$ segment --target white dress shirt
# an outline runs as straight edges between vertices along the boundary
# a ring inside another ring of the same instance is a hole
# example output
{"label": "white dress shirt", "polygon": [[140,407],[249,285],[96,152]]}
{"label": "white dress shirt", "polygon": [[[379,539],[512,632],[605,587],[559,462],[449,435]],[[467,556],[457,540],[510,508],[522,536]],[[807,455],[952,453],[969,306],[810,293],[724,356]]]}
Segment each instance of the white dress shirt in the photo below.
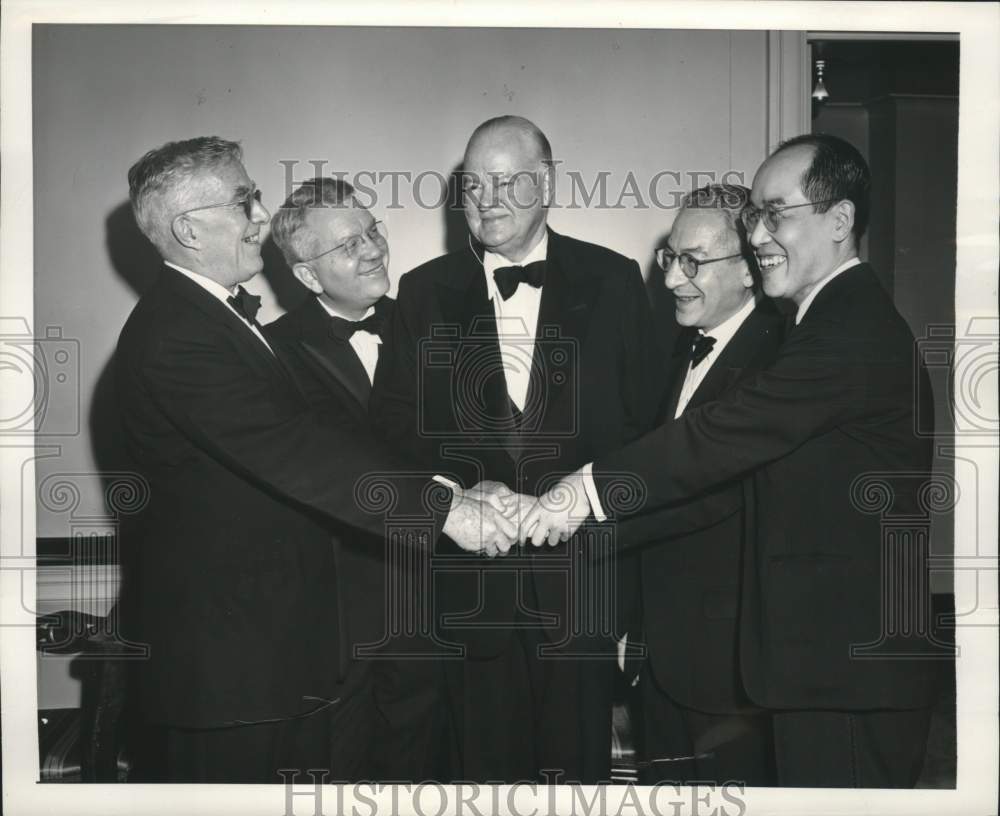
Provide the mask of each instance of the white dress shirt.
{"label": "white dress shirt", "polygon": [[508,395],[518,410],[524,411],[530,379],[542,289],[522,283],[506,302],[498,291],[493,273],[498,268],[515,265],[526,266],[531,262],[547,260],[547,231],[538,243],[523,260],[515,263],[496,253],[486,252],[483,261],[488,296],[494,307],[502,363],[507,384]]}
{"label": "white dress shirt", "polygon": [[[674,419],[679,418],[696,390],[725,347],[755,308],[756,300],[752,298],[740,310],[710,332],[700,332],[716,338],[716,342],[711,351],[700,363],[697,367],[688,366],[688,371],[679,397]],[[604,522],[607,518],[600,501],[592,473],[592,463],[588,463],[582,469],[582,473],[585,491],[595,519],[599,522]]]}
{"label": "white dress shirt", "polygon": [[[378,362],[379,350],[382,340],[378,335],[367,331],[355,331],[349,340],[350,344],[359,358],[368,376],[370,382],[373,382],[376,367]],[[331,316],[336,317],[352,322],[356,321],[338,312],[321,298],[317,298],[320,304]],[[373,305],[366,311],[361,320],[366,319],[375,313],[375,309]]]}
{"label": "white dress shirt", "polygon": [[228,298],[236,294],[235,290],[230,290],[210,278],[193,272],[168,261],[163,261],[166,265],[179,272],[200,286],[220,301],[223,305],[237,316],[242,324],[247,326],[253,333],[269,350],[273,355],[273,351],[261,332],[257,327],[248,323],[240,313],[228,302]]}
{"label": "white dress shirt", "polygon": [[[795,320],[796,326],[800,323],[814,300],[821,290],[838,275],[860,263],[859,257],[855,256],[837,267],[833,271],[818,282],[804,300],[799,305]],[[600,522],[605,521],[607,517],[602,508],[592,474],[592,463],[588,463],[582,469],[583,482],[595,519]],[[679,400],[678,410],[674,418],[679,417],[683,409]],[[718,339],[712,353],[721,348]],[[704,362],[714,362],[710,355]],[[712,336],[717,336],[717,330],[712,332]]]}
{"label": "white dress shirt", "polygon": [[675,419],[680,417],[690,400],[725,347],[755,308],[756,300],[751,297],[742,308],[718,326],[708,332],[701,329],[697,330],[701,336],[709,335],[715,339],[715,343],[708,355],[700,361],[698,365],[693,367],[689,362],[684,382],[682,386],[674,416]]}
{"label": "white dress shirt", "polygon": [[795,320],[795,325],[799,325],[811,304],[822,289],[832,280],[841,273],[854,266],[860,264],[859,258],[855,256],[839,266],[828,275],[819,281],[801,303],[798,308]]}

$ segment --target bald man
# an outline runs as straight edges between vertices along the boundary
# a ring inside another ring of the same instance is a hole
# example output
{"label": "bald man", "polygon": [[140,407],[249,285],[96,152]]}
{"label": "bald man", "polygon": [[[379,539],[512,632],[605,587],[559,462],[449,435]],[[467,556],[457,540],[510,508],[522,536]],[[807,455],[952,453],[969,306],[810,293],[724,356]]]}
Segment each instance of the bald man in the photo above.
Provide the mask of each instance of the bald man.
{"label": "bald man", "polygon": [[[468,247],[425,263],[402,278],[375,379],[371,408],[376,427],[424,464],[452,473],[465,486],[491,479],[528,495],[646,430],[652,419],[652,379],[647,362],[651,350],[649,306],[638,264],[608,249],[560,235],[547,227],[548,209],[553,199],[554,171],[549,140],[530,120],[506,115],[480,124],[469,140],[463,164],[464,209],[470,234]],[[612,539],[583,547],[579,536],[544,553],[526,552],[491,561],[468,559],[444,541],[436,573],[434,618],[443,636],[464,646],[465,658],[447,664],[448,686],[458,737],[458,779],[479,781],[541,780],[543,769],[562,773],[561,781],[599,782],[610,776],[611,709],[616,635],[623,629],[618,569]]]}

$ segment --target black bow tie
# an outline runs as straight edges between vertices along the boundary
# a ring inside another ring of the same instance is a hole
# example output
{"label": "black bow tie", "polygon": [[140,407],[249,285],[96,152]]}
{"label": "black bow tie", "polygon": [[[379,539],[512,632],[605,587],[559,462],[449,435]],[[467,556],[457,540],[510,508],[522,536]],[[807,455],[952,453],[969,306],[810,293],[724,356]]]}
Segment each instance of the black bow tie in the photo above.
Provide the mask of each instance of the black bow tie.
{"label": "black bow tie", "polygon": [[355,332],[362,331],[380,336],[384,323],[384,316],[376,312],[361,321],[353,321],[331,315],[331,329],[335,338],[345,341],[349,341]]}
{"label": "black bow tie", "polygon": [[524,266],[517,265],[497,268],[493,273],[497,288],[504,300],[509,299],[516,291],[520,283],[524,282],[535,288],[541,287],[544,281],[546,261],[536,261]]}
{"label": "black bow tie", "polygon": [[691,355],[691,369],[697,367],[699,363],[706,358],[713,348],[716,342],[716,338],[708,335],[700,335],[695,341],[692,346]]}
{"label": "black bow tie", "polygon": [[242,286],[237,286],[237,295],[228,297],[227,301],[243,319],[252,326],[256,324],[255,318],[261,304],[261,298],[247,292]]}

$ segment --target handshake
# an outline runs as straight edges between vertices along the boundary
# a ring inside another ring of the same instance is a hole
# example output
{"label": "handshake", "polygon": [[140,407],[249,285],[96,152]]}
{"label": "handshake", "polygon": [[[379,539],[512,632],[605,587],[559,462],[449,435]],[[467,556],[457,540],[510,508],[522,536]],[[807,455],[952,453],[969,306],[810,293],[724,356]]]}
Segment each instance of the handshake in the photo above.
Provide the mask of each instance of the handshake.
{"label": "handshake", "polygon": [[592,511],[584,485],[582,471],[577,471],[559,482],[548,492],[537,498],[514,492],[501,482],[482,481],[466,491],[456,485],[450,511],[442,530],[464,550],[479,553],[491,558],[508,553],[515,543],[524,545],[529,539],[536,548],[546,542],[551,546],[568,540]]}

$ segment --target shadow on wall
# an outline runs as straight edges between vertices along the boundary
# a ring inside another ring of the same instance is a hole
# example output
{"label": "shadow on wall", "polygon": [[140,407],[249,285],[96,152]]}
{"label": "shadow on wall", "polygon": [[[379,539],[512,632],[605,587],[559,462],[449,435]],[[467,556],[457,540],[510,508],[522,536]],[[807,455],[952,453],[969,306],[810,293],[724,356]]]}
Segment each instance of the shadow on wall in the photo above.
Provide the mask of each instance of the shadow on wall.
{"label": "shadow on wall", "polygon": [[[664,283],[664,274],[653,257],[649,261],[644,272],[645,288],[651,304],[654,336],[659,352],[663,355],[672,354],[681,328],[676,321],[673,298]],[[669,229],[659,236],[653,246],[655,248],[664,247],[669,236]]]}
{"label": "shadow on wall", "polygon": [[447,199],[442,207],[444,222],[445,252],[450,253],[469,248],[469,232],[462,204],[463,198],[461,187],[461,175],[463,168],[463,163],[459,162],[452,168],[449,178]]}
{"label": "shadow on wall", "polygon": [[[105,244],[110,262],[117,275],[128,284],[137,299],[155,282],[162,263],[158,252],[140,230],[134,218],[130,203],[126,200],[113,209],[105,220]],[[88,415],[88,420],[93,458],[99,473],[130,471],[133,467],[124,444],[114,382],[113,356],[104,365],[95,385]]]}
{"label": "shadow on wall", "polygon": [[109,259],[115,271],[133,290],[137,297],[142,295],[155,280],[162,263],[158,252],[140,230],[133,215],[130,203],[126,200],[111,211],[105,222],[105,241]]}
{"label": "shadow on wall", "polygon": [[263,269],[261,274],[267,282],[275,296],[278,305],[285,311],[290,311],[303,303],[309,295],[309,291],[296,279],[292,271],[287,265],[281,252],[269,235],[260,248],[263,261]]}

